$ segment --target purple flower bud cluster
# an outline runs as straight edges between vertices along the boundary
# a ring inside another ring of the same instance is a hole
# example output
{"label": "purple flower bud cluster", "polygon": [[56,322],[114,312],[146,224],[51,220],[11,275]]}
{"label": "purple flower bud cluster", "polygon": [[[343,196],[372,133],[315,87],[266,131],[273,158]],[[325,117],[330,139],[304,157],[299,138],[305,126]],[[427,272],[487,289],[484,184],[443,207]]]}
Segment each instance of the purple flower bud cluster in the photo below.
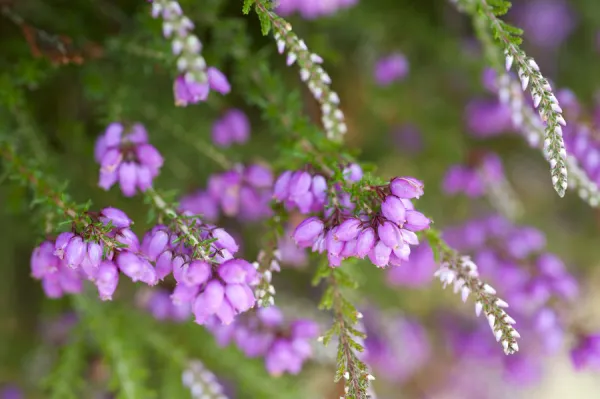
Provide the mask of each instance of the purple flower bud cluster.
{"label": "purple flower bud cluster", "polygon": [[122,123],[111,123],[103,134],[96,141],[94,154],[96,160],[101,166],[100,170],[99,185],[103,189],[107,190],[118,182],[124,195],[128,197],[134,196],[137,191],[143,192],[152,187],[152,181],[158,174],[163,164],[163,158],[156,148],[148,143],[148,135],[146,130],[141,124],[137,123],[126,129]]}
{"label": "purple flower bud cluster", "polygon": [[[283,203],[287,210],[292,210],[297,209],[300,213],[305,214],[322,211],[326,205],[328,197],[327,193],[328,187],[327,179],[321,175],[317,174],[313,175],[305,170],[300,170],[296,171],[286,171],[281,174],[275,182],[273,190],[273,198]],[[350,164],[344,171],[344,175],[349,182],[357,182],[362,179],[363,174],[362,170],[358,164]],[[347,194],[341,193],[339,195],[344,206],[350,208],[352,205]]]}
{"label": "purple flower bud cluster", "polygon": [[161,279],[172,273],[177,284],[170,297],[173,304],[178,307],[190,306],[198,324],[204,324],[214,316],[225,324],[231,323],[237,314],[247,311],[255,305],[255,299],[252,287],[257,283],[258,275],[254,267],[246,260],[233,258],[239,247],[231,235],[221,228],[192,221],[190,228],[203,240],[214,240],[210,245],[210,251],[201,252],[201,256],[197,257],[195,251],[183,242],[179,235],[170,231],[166,226],[158,225],[146,233],[142,242],[141,249],[147,260],[155,265],[157,275]]}
{"label": "purple flower bud cluster", "polygon": [[459,164],[450,166],[446,173],[442,183],[443,191],[449,195],[454,195],[462,193],[471,198],[477,198],[484,195],[489,187],[504,180],[504,174],[502,162],[499,156],[493,153],[485,153],[483,156],[474,157],[473,165],[461,165]]}
{"label": "purple flower bud cluster", "polygon": [[107,233],[100,231],[98,224],[90,223],[81,233],[66,232],[59,234],[54,243],[47,240],[33,251],[31,262],[32,277],[41,280],[44,291],[49,298],[57,298],[67,294],[78,294],[83,290],[82,281],[86,279],[93,282],[97,287],[101,300],[111,300],[119,282],[119,271],[135,282],[140,281],[153,286],[160,280],[156,270],[140,253],[140,245],[137,237],[130,229],[132,222],[125,213],[115,208],[105,208],[95,217],[99,222],[111,227]]}
{"label": "purple flower bud cluster", "polygon": [[296,374],[300,372],[305,361],[312,357],[312,347],[310,341],[317,337],[319,333],[319,327],[315,322],[305,319],[298,319],[291,322],[286,322],[280,309],[274,306],[258,309],[256,313],[243,318],[239,318],[233,323],[227,326],[212,323],[207,326],[215,336],[219,345],[224,346],[233,342],[249,358],[264,357],[267,371],[272,375],[277,376],[285,373]]}
{"label": "purple flower bud cluster", "polygon": [[276,10],[279,15],[284,16],[288,16],[297,11],[304,19],[314,19],[334,14],[336,12],[341,9],[348,8],[355,5],[359,0],[332,0],[328,1],[308,0],[279,0]]}
{"label": "purple flower bud cluster", "polygon": [[219,119],[213,124],[212,131],[212,139],[214,144],[220,147],[230,147],[233,143],[243,144],[248,141],[250,134],[250,123],[245,113],[238,109],[230,109]]}
{"label": "purple flower bud cluster", "polygon": [[379,59],[374,68],[374,77],[377,84],[381,86],[388,86],[395,82],[403,79],[408,75],[409,69],[409,65],[408,61],[404,55],[399,53],[391,54]]}
{"label": "purple flower bud cluster", "polygon": [[152,5],[152,16],[156,18],[161,17],[163,21],[163,34],[165,38],[170,39],[173,54],[178,57],[177,66],[180,75],[175,79],[174,88],[175,103],[179,106],[184,106],[206,100],[211,89],[224,94],[230,93],[230,86],[228,80],[219,70],[213,67],[207,68],[206,62],[201,54],[202,44],[197,36],[192,33],[194,26],[193,22],[184,15],[180,5],[177,1],[169,0],[153,0]]}
{"label": "purple flower bud cluster", "polygon": [[423,193],[423,183],[411,177],[395,177],[388,185],[372,187],[381,201],[380,210],[371,214],[352,215],[346,210],[337,207],[331,208],[325,220],[315,217],[311,217],[305,220],[296,227],[293,237],[297,245],[302,248],[311,248],[315,252],[321,253],[327,251],[330,266],[335,267],[339,266],[342,260],[351,257],[363,258],[367,256],[376,267],[398,266],[409,258],[411,245],[417,245],[419,241],[416,232],[429,228],[430,220],[421,213],[415,210],[411,199],[420,197]]}
{"label": "purple flower bud cluster", "polygon": [[423,368],[431,358],[432,350],[425,328],[415,320],[394,315],[385,315],[372,309],[363,313],[367,337],[364,342],[365,349],[364,360],[375,372],[377,376],[400,384],[408,380]]}

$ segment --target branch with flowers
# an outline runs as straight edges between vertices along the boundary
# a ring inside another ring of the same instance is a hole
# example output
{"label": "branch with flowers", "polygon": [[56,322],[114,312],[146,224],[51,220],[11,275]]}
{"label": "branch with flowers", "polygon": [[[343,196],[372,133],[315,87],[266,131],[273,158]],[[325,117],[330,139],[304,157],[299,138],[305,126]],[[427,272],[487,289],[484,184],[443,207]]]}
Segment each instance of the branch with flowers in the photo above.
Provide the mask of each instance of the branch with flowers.
{"label": "branch with flowers", "polygon": [[[80,66],[86,83],[102,77],[108,70],[124,82],[99,88],[87,83],[83,94],[94,101],[94,119],[100,113],[105,127],[92,148],[82,134],[74,133],[72,142],[61,135],[84,128],[69,125],[41,140],[46,124],[28,124],[36,109],[21,111],[37,82],[13,80],[10,92],[0,98],[11,112],[0,111],[2,128],[18,132],[0,139],[0,159],[7,175],[21,184],[44,220],[45,238],[31,254],[31,274],[49,299],[70,298],[78,323],[72,347],[60,351],[48,390],[55,397],[93,396],[86,384],[67,385],[64,380],[93,374],[103,393],[129,398],[189,396],[223,399],[232,395],[226,369],[244,397],[270,397],[282,394],[311,396],[331,389],[335,398],[374,399],[379,382],[397,378],[395,365],[406,357],[423,366],[427,351],[404,357],[396,352],[430,340],[408,320],[421,304],[413,290],[381,289],[382,284],[421,287],[436,278],[466,301],[473,298],[476,317],[483,313],[492,333],[479,342],[505,371],[543,344],[551,346],[563,330],[577,331],[573,356],[580,367],[593,363],[596,340],[593,329],[568,319],[567,304],[577,295],[578,285],[557,256],[543,251],[546,237],[534,228],[512,224],[528,208],[502,168],[500,157],[485,151],[470,151],[468,165],[449,169],[442,191],[486,198],[503,215],[470,220],[464,228],[442,228],[440,207],[449,219],[466,211],[487,210],[482,204],[466,209],[430,200],[429,168],[414,169],[412,162],[379,171],[359,159],[357,146],[371,159],[370,147],[379,138],[360,143],[354,134],[364,127],[350,118],[366,104],[359,98],[343,97],[328,41],[283,14],[324,15],[326,10],[264,0],[244,0],[242,14],[256,14],[258,21],[232,14],[221,0],[200,6],[184,1],[152,0],[121,35],[107,39],[106,58]],[[509,107],[512,125],[534,146],[540,147],[550,164],[554,188],[561,197],[569,185],[593,206],[600,202],[592,161],[581,148],[593,140],[592,134],[565,132],[560,101],[571,121],[569,102],[553,91],[534,60],[521,51],[520,31],[500,19],[511,4],[501,0],[458,0],[452,2],[471,18],[488,59],[497,71],[492,85],[501,105]],[[453,310],[438,319],[435,307],[424,300],[420,315],[435,338],[451,341],[452,323],[469,325],[457,335],[477,334],[480,319]],[[408,71],[404,56],[389,56],[376,69],[375,80],[395,92],[393,83]],[[77,152],[81,168],[65,168],[54,175],[49,165]],[[106,205],[94,211],[91,201],[81,204],[71,198],[93,185],[95,203]],[[463,348],[447,356],[458,364],[473,354]],[[132,55],[146,67],[134,71],[125,55]],[[318,387],[307,388],[314,375],[325,376]],[[56,183],[64,173],[73,182],[71,188]],[[88,184],[92,152],[96,182]],[[98,356],[98,365],[85,359],[87,350]],[[303,372],[314,367],[336,368],[313,374]],[[319,308],[325,319],[303,316]],[[391,338],[412,343],[389,348]],[[358,79],[353,84],[368,93],[368,84]],[[385,311],[382,319],[379,310],[392,305],[403,312]],[[77,370],[88,366],[101,369],[95,374]],[[254,138],[257,124],[268,136]],[[394,114],[402,112],[392,107],[376,115]],[[532,343],[544,332],[553,339]],[[431,394],[418,380],[419,395]],[[357,57],[370,54],[363,42]],[[291,88],[287,75],[301,78]],[[160,89],[160,99],[146,95]],[[166,363],[154,369],[155,357]],[[392,318],[404,321],[392,329]],[[57,307],[67,307],[66,301],[55,301]],[[402,294],[412,299],[399,305]],[[87,289],[94,286],[100,301]],[[362,36],[342,39],[362,42]],[[313,361],[327,357],[325,366]],[[271,387],[268,377],[280,378]],[[530,89],[531,105],[523,93]],[[509,70],[516,65],[516,78]]]}

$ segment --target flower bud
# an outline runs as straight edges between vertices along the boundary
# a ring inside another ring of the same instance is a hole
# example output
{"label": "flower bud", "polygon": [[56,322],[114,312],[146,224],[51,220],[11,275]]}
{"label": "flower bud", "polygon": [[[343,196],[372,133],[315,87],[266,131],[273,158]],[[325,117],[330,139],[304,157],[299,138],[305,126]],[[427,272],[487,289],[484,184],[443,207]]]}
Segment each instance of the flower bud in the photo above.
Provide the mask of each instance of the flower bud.
{"label": "flower bud", "polygon": [[424,186],[422,182],[418,180],[411,177],[395,177],[390,183],[390,189],[393,195],[404,199],[419,198],[424,192]]}

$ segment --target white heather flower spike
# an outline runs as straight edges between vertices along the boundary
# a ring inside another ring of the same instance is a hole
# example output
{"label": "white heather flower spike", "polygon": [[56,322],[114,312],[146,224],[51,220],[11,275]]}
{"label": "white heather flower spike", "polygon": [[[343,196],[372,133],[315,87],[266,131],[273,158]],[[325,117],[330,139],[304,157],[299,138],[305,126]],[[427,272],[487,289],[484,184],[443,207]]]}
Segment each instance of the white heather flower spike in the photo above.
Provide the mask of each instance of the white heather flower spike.
{"label": "white heather flower spike", "polygon": [[152,5],[151,14],[153,18],[161,18],[163,22],[162,28],[164,37],[171,41],[171,48],[174,55],[178,56],[177,64],[178,68],[185,76],[187,82],[191,82],[204,83],[207,79],[206,63],[201,53],[202,48],[202,44],[198,37],[192,33],[194,26],[190,19],[184,15],[178,2],[169,0],[153,0]]}
{"label": "white heather flower spike", "polygon": [[[522,57],[517,59],[519,71],[518,75],[523,91],[529,86],[534,106],[538,110],[539,120],[523,100],[522,91],[512,90],[513,83],[517,80],[506,73],[498,79],[500,100],[503,101],[506,90],[510,95],[510,100],[513,122],[520,132],[525,136],[532,146],[538,146],[542,140],[550,142],[544,154],[549,163],[552,159],[551,176],[553,176],[553,185],[557,193],[562,197],[568,184],[567,177],[567,171],[564,158],[559,154],[564,146],[562,131],[555,128],[559,125],[566,125],[561,108],[547,80],[540,74],[538,66],[533,60]],[[516,123],[517,116],[522,123]]]}
{"label": "white heather flower spike", "polygon": [[286,46],[288,51],[287,61],[288,67],[294,63],[299,64],[301,80],[306,83],[314,98],[320,103],[322,114],[321,116],[326,135],[329,140],[340,141],[347,131],[347,127],[344,116],[339,107],[340,100],[338,95],[330,88],[331,79],[321,66],[323,60],[319,55],[310,52],[305,42],[299,38],[292,30],[291,25],[275,15],[271,13],[266,13],[272,21],[274,37],[277,42],[279,52],[282,53]]}
{"label": "white heather flower spike", "polygon": [[519,336],[512,326],[514,320],[502,309],[508,307],[507,303],[496,296],[496,291],[490,286],[481,281],[478,274],[477,267],[468,256],[457,257],[455,252],[448,249],[444,257],[451,260],[442,262],[439,268],[433,275],[438,278],[445,288],[451,280],[455,280],[454,289],[455,293],[461,290],[461,299],[465,302],[471,294],[475,297],[475,312],[478,317],[483,310],[484,312],[496,341],[500,342],[504,336],[503,344],[505,354],[511,354],[517,351],[516,340]]}

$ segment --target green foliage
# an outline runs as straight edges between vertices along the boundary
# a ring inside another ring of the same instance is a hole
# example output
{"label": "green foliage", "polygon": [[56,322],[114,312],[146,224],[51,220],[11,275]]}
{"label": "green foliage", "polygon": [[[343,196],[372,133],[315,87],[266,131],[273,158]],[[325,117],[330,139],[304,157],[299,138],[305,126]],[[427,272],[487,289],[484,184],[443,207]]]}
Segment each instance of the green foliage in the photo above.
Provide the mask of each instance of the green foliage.
{"label": "green foliage", "polygon": [[326,262],[322,262],[313,279],[315,285],[322,281],[327,285],[318,307],[323,310],[331,310],[333,314],[333,324],[320,339],[324,345],[328,345],[334,336],[338,336],[338,344],[336,360],[337,366],[334,381],[337,382],[344,378],[347,399],[362,399],[369,398],[368,394],[370,375],[366,364],[358,358],[357,353],[364,350],[363,345],[356,340],[366,338],[365,334],[354,327],[362,316],[351,302],[344,296],[343,289],[358,289],[358,284],[341,267],[331,268]]}
{"label": "green foliage", "polygon": [[70,334],[72,338],[68,343],[60,352],[60,357],[52,372],[45,378],[44,385],[49,391],[49,399],[77,399],[82,397],[82,391],[84,387],[83,371],[86,367],[86,350],[84,338],[81,328],[77,328]]}
{"label": "green foliage", "polygon": [[117,391],[116,399],[150,399],[156,397],[156,393],[149,388],[149,371],[146,366],[147,362],[139,336],[131,326],[129,317],[123,313],[116,305],[100,302],[95,298],[83,294],[74,297],[73,302],[83,319],[84,324],[110,365],[111,373],[111,379],[110,386]]}

